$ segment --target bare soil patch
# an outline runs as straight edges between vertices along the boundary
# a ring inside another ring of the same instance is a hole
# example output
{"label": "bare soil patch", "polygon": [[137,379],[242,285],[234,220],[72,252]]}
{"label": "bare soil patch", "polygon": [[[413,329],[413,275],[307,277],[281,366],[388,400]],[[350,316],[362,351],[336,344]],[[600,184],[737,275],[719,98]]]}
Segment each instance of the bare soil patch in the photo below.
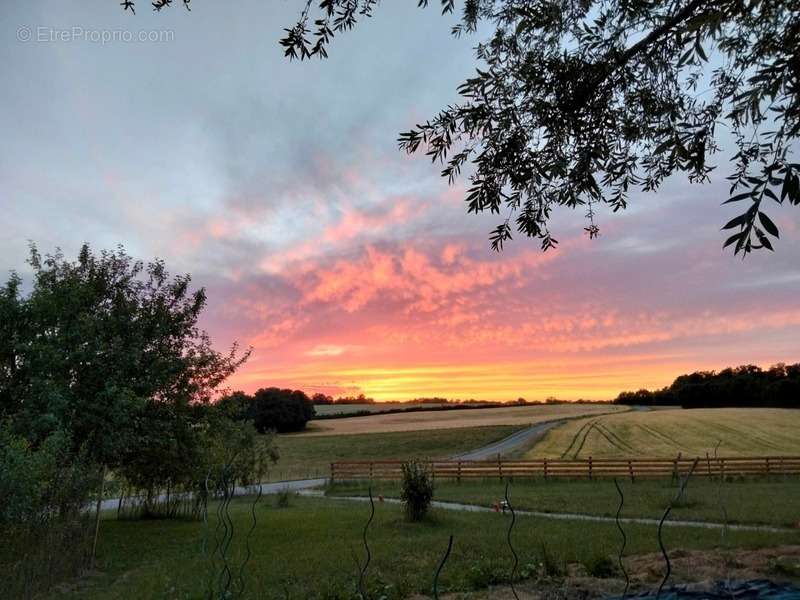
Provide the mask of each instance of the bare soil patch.
{"label": "bare soil patch", "polygon": [[[711,590],[717,581],[744,581],[760,579],[800,584],[800,546],[792,545],[756,550],[674,551],[670,553],[672,572],[668,585],[689,584],[689,589],[695,591]],[[520,599],[533,600],[570,600],[602,598],[623,593],[625,585],[624,579],[620,577],[601,579],[587,576],[585,568],[579,564],[573,564],[569,566],[569,575],[560,579],[544,579],[517,583],[516,589]],[[631,586],[628,593],[655,592],[664,574],[664,562],[661,554],[648,554],[625,559],[625,567],[631,575]],[[444,600],[507,600],[514,597],[506,584],[481,591],[440,595]],[[421,600],[429,596],[416,596],[414,600]]]}

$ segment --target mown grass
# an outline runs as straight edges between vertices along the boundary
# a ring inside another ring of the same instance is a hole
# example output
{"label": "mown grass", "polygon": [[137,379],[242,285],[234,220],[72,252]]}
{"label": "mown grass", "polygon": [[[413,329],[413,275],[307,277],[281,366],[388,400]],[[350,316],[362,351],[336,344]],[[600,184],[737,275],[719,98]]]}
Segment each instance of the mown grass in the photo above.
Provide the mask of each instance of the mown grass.
{"label": "mown grass", "polygon": [[629,412],[570,421],[552,430],[526,454],[527,458],[560,458],[675,457],[679,452],[686,456],[703,456],[712,454],[719,441],[719,456],[768,456],[800,454],[800,410],[785,409],[737,408],[719,409],[702,409]]}
{"label": "mown grass", "polygon": [[[717,482],[698,477],[689,482],[683,499],[674,508],[669,518],[723,523],[725,507],[729,523],[794,526],[800,522],[800,478],[767,478],[727,481],[720,486]],[[556,513],[574,513],[614,517],[619,503],[619,497],[612,480],[569,480],[517,479],[509,486],[509,495],[514,507],[527,510]],[[632,483],[628,480],[619,480],[625,499],[622,516],[660,519],[668,504],[676,495],[679,487],[670,480],[640,480]],[[450,480],[437,480],[435,490],[435,499],[490,507],[504,498],[505,484],[497,479],[464,480],[460,483]],[[338,483],[328,489],[328,494],[333,496],[366,495],[369,484],[365,482]],[[399,497],[399,482],[377,481],[373,483],[373,493],[391,497]]]}
{"label": "mown grass", "polygon": [[[252,556],[245,572],[245,598],[279,599],[354,599],[357,564],[365,558],[360,535],[369,513],[368,504],[321,498],[293,498],[289,508],[275,508],[274,499],[266,498],[256,509],[258,523],[251,542]],[[405,521],[401,506],[380,502],[368,536],[373,558],[366,576],[371,597],[403,598],[415,593],[429,593],[434,571],[445,549],[449,534],[454,534],[454,549],[441,575],[440,591],[477,589],[506,580],[512,561],[505,539],[509,516],[492,513],[470,513],[434,510],[428,520],[415,524]],[[53,591],[51,598],[123,599],[132,598],[204,598],[208,577],[218,573],[200,551],[205,529],[202,523],[185,521],[118,521],[110,519],[103,521],[99,549],[98,573]],[[525,517],[519,518],[513,537],[524,573],[534,573],[543,556],[542,545],[556,563],[589,562],[616,552],[621,538],[613,524],[557,521]],[[721,545],[720,531],[668,526],[664,536],[668,549],[708,549]],[[752,548],[799,543],[800,535],[793,533],[730,532],[725,540],[731,547]],[[655,526],[627,525],[628,555],[658,551]],[[230,555],[241,557],[245,534],[250,525],[250,507],[246,499],[238,499],[230,506],[236,537]],[[215,524],[212,510],[211,531]]]}
{"label": "mown grass", "polygon": [[302,434],[282,435],[275,439],[280,458],[269,474],[271,480],[297,479],[330,476],[330,462],[345,460],[368,460],[424,458],[440,458],[470,451],[499,440],[519,430],[522,426],[509,425],[405,432],[320,436],[306,436]]}

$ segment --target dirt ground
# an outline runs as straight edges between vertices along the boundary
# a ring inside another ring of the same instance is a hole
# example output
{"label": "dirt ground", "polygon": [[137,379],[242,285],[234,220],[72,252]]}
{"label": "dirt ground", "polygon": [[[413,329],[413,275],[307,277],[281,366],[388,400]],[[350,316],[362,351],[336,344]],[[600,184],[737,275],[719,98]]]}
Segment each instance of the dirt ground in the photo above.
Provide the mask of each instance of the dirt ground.
{"label": "dirt ground", "polygon": [[[678,584],[690,584],[690,590],[701,591],[711,589],[715,582],[730,580],[742,581],[759,579],[800,584],[800,546],[780,546],[756,551],[737,550],[726,552],[675,551],[669,554],[672,565],[672,575],[667,585]],[[520,600],[578,600],[621,595],[626,585],[622,577],[600,579],[587,576],[584,566],[575,564],[569,566],[569,575],[561,579],[543,579],[517,583],[516,588]],[[655,592],[664,574],[664,562],[660,554],[649,554],[625,559],[625,566],[631,577],[630,594],[645,592]],[[477,592],[439,595],[442,600],[503,600],[514,599],[509,586],[504,585]],[[421,600],[427,596],[420,596],[415,600]]]}

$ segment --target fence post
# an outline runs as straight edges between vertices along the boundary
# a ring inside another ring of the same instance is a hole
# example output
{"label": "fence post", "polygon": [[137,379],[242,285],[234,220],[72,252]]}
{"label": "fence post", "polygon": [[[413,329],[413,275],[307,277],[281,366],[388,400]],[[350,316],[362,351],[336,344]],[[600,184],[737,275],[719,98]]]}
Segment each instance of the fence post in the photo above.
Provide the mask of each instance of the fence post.
{"label": "fence post", "polygon": [[770,473],[770,460],[768,457],[765,459],[766,463],[766,472],[768,476]]}
{"label": "fence post", "polygon": [[457,482],[460,483],[461,481],[461,475],[462,461],[458,459],[457,470]]}
{"label": "fence post", "polygon": [[673,465],[673,471],[672,478],[673,482],[677,482],[679,478],[678,463],[681,458],[682,454],[680,451],[675,459],[674,458]]}
{"label": "fence post", "polygon": [[544,478],[546,482],[548,478],[548,465],[547,458],[543,458],[543,464]]}
{"label": "fence post", "polygon": [[334,464],[332,461],[330,464],[330,480],[331,484],[333,484],[335,480],[335,475]]}
{"label": "fence post", "polygon": [[628,463],[628,467],[630,478],[632,483],[634,483],[634,473],[633,469],[632,462],[629,458]]}
{"label": "fence post", "polygon": [[709,478],[709,482],[711,480],[712,472],[711,470],[710,457],[708,452],[706,452],[707,468]]}
{"label": "fence post", "polygon": [[588,458],[588,471],[589,479],[592,480],[593,478],[593,472],[592,474],[593,468],[593,464],[592,457],[591,454]]}
{"label": "fence post", "polygon": [[502,471],[502,465],[499,453],[497,456],[498,470],[498,475],[500,480],[502,481],[503,476]]}

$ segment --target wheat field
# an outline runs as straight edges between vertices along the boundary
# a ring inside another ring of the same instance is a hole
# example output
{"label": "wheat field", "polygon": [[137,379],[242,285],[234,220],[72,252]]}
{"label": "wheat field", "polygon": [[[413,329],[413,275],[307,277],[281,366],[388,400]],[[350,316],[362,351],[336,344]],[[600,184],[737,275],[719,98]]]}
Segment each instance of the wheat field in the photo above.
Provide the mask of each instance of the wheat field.
{"label": "wheat field", "polygon": [[393,432],[490,426],[513,425],[522,426],[555,419],[598,415],[625,411],[629,408],[607,404],[566,404],[490,408],[426,411],[404,413],[380,414],[358,417],[350,417],[309,422],[307,430],[299,435],[304,436]]}
{"label": "wheat field", "polygon": [[574,420],[552,430],[526,454],[526,458],[565,458],[674,457],[680,452],[685,456],[704,456],[708,452],[711,456],[719,442],[719,456],[761,456],[800,455],[800,410],[748,408],[637,411]]}

